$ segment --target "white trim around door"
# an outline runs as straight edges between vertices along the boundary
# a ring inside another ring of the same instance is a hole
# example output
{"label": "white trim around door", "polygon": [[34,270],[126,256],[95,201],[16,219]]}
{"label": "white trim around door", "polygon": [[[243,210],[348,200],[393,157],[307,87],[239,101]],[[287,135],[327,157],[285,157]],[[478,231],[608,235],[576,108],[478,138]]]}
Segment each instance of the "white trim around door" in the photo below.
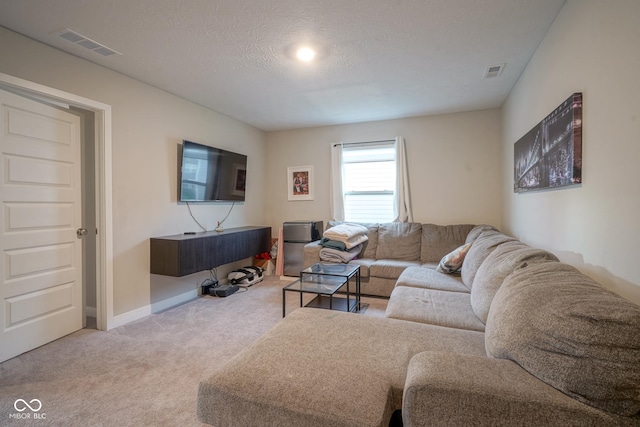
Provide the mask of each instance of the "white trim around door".
{"label": "white trim around door", "polygon": [[68,105],[91,111],[95,113],[95,133],[96,155],[95,163],[96,187],[97,238],[96,243],[96,309],[97,329],[102,330],[108,330],[115,327],[113,311],[113,228],[112,205],[112,151],[111,106],[103,103],[52,88],[9,75],[0,73],[0,87],[7,90],[53,103]]}

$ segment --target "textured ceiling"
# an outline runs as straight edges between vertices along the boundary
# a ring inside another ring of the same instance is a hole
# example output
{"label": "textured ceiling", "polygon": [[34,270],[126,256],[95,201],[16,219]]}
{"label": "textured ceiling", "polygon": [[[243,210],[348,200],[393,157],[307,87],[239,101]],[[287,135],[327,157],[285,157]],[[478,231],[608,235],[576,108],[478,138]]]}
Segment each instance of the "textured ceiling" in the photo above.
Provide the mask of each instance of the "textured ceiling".
{"label": "textured ceiling", "polygon": [[[52,0],[1,0],[0,5],[0,25],[70,53],[137,79],[267,131],[331,124],[349,123],[499,107],[503,102],[566,0]],[[105,57],[62,39],[55,34],[66,27],[123,54]],[[290,58],[287,51],[302,41],[322,47],[321,59],[311,64],[299,63]],[[506,63],[504,71],[498,78],[484,79],[487,66]]]}

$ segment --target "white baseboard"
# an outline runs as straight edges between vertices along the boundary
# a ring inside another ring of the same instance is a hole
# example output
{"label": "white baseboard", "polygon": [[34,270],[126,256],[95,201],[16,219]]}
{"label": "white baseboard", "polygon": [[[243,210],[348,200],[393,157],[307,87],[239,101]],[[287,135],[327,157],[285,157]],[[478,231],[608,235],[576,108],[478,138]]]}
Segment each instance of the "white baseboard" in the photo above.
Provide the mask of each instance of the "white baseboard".
{"label": "white baseboard", "polygon": [[179,295],[158,302],[151,305],[151,309],[152,313],[157,313],[171,308],[182,304],[195,299],[199,297],[198,289],[194,289]]}
{"label": "white baseboard", "polygon": [[113,328],[122,326],[133,321],[138,320],[154,313],[157,313],[187,302],[192,300],[198,297],[198,290],[195,289],[179,295],[145,306],[139,308],[113,317]]}
{"label": "white baseboard", "polygon": [[114,328],[124,325],[133,321],[138,320],[151,314],[151,305],[148,305],[113,317],[113,321],[112,326]]}
{"label": "white baseboard", "polygon": [[86,308],[85,306],[85,317],[91,317],[96,318],[97,316],[97,311],[96,307],[91,307],[87,306]]}

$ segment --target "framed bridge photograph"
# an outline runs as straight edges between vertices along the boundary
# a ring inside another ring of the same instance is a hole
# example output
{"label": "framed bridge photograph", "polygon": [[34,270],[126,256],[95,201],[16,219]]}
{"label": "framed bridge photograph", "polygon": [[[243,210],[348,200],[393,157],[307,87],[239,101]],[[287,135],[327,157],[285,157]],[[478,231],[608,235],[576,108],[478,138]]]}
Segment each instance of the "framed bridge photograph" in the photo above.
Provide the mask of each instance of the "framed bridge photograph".
{"label": "framed bridge photograph", "polygon": [[551,113],[514,144],[514,193],[538,190],[558,188],[581,184],[582,180],[582,93],[574,93]]}

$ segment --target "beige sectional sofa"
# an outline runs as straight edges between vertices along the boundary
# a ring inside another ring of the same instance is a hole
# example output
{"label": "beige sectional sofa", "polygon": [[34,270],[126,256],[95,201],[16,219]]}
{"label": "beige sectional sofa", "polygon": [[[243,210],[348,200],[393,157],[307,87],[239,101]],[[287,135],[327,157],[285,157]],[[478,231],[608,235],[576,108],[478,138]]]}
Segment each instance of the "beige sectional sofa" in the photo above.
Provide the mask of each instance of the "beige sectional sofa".
{"label": "beige sectional sofa", "polygon": [[[296,309],[255,343],[199,385],[198,410],[199,420],[218,426],[388,426],[395,411],[401,410],[404,426],[467,425],[568,425],[572,426],[619,425],[640,426],[640,307],[606,290],[574,268],[558,261],[553,254],[528,246],[487,226],[460,226],[469,229],[464,238],[456,238],[459,243],[472,243],[459,274],[446,275],[419,263],[402,269],[391,292],[385,318],[307,308]],[[458,226],[449,226],[447,232],[443,234],[459,233]]]}
{"label": "beige sectional sofa", "polygon": [[[407,223],[373,223],[361,224],[368,228],[368,240],[365,244],[361,256],[349,263],[360,265],[360,271],[362,279],[362,294],[389,297],[395,286],[397,279],[404,270],[409,267],[426,267],[435,268],[442,257],[464,243],[474,225],[459,225],[441,226],[433,224]],[[304,265],[309,266],[321,261],[320,256],[321,245],[319,240],[306,245],[304,249]],[[328,221],[327,228],[340,224],[340,222]]]}

